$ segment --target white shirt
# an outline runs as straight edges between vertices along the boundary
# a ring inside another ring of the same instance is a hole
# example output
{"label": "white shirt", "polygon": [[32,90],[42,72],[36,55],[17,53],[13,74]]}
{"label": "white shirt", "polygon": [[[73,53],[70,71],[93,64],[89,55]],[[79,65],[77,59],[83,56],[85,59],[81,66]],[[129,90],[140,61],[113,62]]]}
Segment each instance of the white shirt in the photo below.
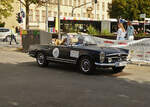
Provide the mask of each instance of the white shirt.
{"label": "white shirt", "polygon": [[126,34],[126,32],[122,32],[124,31],[120,28],[119,27],[117,34],[117,40],[120,40],[120,37],[122,41],[123,40]]}

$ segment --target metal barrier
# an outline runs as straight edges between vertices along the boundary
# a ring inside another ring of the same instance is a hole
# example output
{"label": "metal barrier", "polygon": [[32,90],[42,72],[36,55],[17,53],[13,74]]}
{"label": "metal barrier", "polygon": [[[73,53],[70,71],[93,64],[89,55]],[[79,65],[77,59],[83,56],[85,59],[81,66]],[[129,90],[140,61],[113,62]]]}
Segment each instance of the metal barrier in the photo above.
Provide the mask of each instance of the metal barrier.
{"label": "metal barrier", "polygon": [[129,59],[134,62],[143,62],[150,63],[150,38],[143,38],[145,39],[131,41],[127,40],[119,40],[121,41],[116,40],[112,40],[100,38],[95,37],[95,38],[97,41],[99,46],[110,47],[115,47],[120,48],[129,49]]}

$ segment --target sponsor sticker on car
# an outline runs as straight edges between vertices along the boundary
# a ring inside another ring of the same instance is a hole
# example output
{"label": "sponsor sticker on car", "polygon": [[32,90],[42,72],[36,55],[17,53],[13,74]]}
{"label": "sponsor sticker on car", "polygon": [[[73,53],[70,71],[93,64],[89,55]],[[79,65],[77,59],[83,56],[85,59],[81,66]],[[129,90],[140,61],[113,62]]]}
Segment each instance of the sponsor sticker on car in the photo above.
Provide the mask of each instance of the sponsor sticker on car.
{"label": "sponsor sticker on car", "polygon": [[59,56],[59,49],[58,48],[54,48],[52,52],[52,54],[54,58],[58,58]]}
{"label": "sponsor sticker on car", "polygon": [[77,58],[79,58],[79,51],[77,51],[71,50],[70,53],[70,57]]}

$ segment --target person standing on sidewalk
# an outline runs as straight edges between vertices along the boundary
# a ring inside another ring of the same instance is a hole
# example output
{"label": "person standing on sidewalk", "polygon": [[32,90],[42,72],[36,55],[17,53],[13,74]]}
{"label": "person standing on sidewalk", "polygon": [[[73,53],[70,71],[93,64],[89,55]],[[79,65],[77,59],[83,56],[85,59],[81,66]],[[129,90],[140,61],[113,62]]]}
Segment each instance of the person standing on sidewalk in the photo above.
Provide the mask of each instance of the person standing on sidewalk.
{"label": "person standing on sidewalk", "polygon": [[15,29],[13,25],[11,31],[11,35],[10,46],[13,40],[14,40],[17,45],[18,43],[14,34],[16,33],[14,31]]}
{"label": "person standing on sidewalk", "polygon": [[119,23],[118,26],[117,36],[117,40],[125,40],[125,38],[126,32],[122,23]]}
{"label": "person standing on sidewalk", "polygon": [[127,40],[134,40],[134,28],[129,20],[127,24],[128,25],[127,30]]}

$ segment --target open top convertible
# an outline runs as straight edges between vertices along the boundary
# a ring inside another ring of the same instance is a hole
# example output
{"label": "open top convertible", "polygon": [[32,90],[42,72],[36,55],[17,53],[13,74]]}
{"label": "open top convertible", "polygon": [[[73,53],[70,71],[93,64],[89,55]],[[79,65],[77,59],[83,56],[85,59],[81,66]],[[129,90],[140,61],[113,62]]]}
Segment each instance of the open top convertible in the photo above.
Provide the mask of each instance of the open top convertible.
{"label": "open top convertible", "polygon": [[127,64],[127,62],[128,50],[124,49],[108,47],[100,47],[96,44],[98,44],[97,40],[93,37],[89,35],[67,35],[62,37],[63,38],[62,41],[58,40],[53,41],[51,44],[43,45],[34,45],[30,46],[29,51],[29,55],[35,58],[36,58],[37,62],[39,66],[47,66],[49,62],[59,62],[64,63],[75,64],[78,66],[79,70],[83,72],[84,73],[90,73],[94,71],[96,67],[107,67],[105,68],[111,67],[112,69],[115,73],[120,72],[122,71]]}

